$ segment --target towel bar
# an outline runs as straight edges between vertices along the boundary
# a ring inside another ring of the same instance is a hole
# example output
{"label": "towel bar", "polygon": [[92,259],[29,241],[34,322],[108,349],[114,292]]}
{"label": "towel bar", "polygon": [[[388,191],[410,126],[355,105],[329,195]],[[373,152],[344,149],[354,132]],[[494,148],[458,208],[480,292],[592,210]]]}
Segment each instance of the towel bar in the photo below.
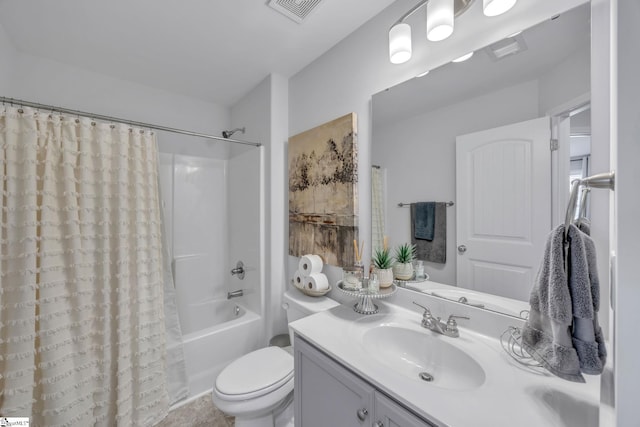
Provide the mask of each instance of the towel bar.
{"label": "towel bar", "polygon": [[[401,203],[403,202],[397,204],[398,207],[409,207],[415,203]],[[449,207],[454,205],[454,202],[452,201],[448,201],[450,202],[446,202],[446,206]]]}
{"label": "towel bar", "polygon": [[615,190],[615,172],[610,172],[593,175],[583,179],[577,179],[573,181],[565,218],[565,224],[564,237],[566,241],[568,233],[568,227],[575,215],[577,204],[579,189],[582,186],[590,188],[603,188],[611,190]]}

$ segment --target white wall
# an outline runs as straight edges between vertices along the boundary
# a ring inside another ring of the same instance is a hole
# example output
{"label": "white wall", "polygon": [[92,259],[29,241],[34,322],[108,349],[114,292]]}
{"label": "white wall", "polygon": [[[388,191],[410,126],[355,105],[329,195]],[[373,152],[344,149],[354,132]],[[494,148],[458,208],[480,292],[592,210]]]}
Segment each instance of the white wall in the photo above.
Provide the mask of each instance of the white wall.
{"label": "white wall", "polygon": [[[359,204],[361,236],[370,244],[370,164],[371,128],[370,99],[373,94],[413,77],[426,69],[433,69],[461,55],[489,44],[517,31],[531,26],[564,11],[586,2],[585,0],[540,0],[533,2],[520,2],[506,15],[471,23],[470,15],[462,15],[457,21],[456,31],[449,39],[438,43],[414,43],[414,54],[412,60],[402,65],[390,64],[388,58],[388,28],[416,3],[409,0],[398,0],[300,72],[291,78],[289,88],[289,135],[293,135],[350,112],[358,114],[359,166]],[[333,282],[340,277],[339,269],[326,269]],[[292,278],[297,261],[290,258],[288,276]],[[471,9],[481,8],[483,2],[475,2]]]}
{"label": "white wall", "polygon": [[0,95],[4,97],[11,85],[11,81],[13,69],[16,60],[17,54],[2,25],[0,23],[0,58],[3,58],[0,62]]}
{"label": "white wall", "polygon": [[[232,216],[238,216],[232,220],[232,228],[230,232],[230,250],[237,258],[249,263],[250,269],[242,282],[234,278],[234,283],[237,288],[245,288],[251,276],[258,276],[258,287],[249,291],[250,306],[266,318],[268,314],[265,310],[266,299],[265,288],[269,284],[264,280],[268,265],[261,257],[259,250],[265,245],[263,232],[266,225],[263,217],[260,181],[266,178],[265,170],[261,170],[260,158],[268,146],[271,126],[269,112],[271,94],[270,79],[268,76],[231,108],[231,128],[245,127],[245,134],[235,133],[234,138],[262,143],[264,147],[250,149],[243,157],[254,159],[258,162],[245,160],[235,165],[235,169],[229,177],[234,190],[229,208]],[[234,147],[234,150],[246,150],[246,148]],[[244,199],[250,197],[251,203]],[[248,185],[249,181],[256,185]],[[269,322],[264,322],[266,328]]]}
{"label": "white wall", "polygon": [[[138,121],[219,135],[222,130],[230,126],[230,108],[127,81],[121,80],[54,61],[29,55],[18,53],[14,58],[12,65],[13,78],[10,86],[4,89],[2,95],[24,100],[74,109]],[[158,137],[161,150],[182,154],[218,156],[220,148],[210,143],[196,138],[159,132]],[[3,64],[5,51],[1,51]]]}
{"label": "white wall", "polygon": [[[381,127],[373,126],[373,147],[372,162],[385,170],[387,179],[387,235],[391,237],[390,245],[394,246],[411,240],[409,208],[397,208],[397,203],[424,200],[436,200],[443,201],[456,200],[456,165],[455,142],[457,136],[473,132],[523,121],[538,117],[538,84],[536,80],[507,88],[436,110],[421,114]],[[432,281],[456,285],[456,219],[455,206],[447,209],[447,262],[443,264],[426,262],[426,270]]]}
{"label": "white wall", "polygon": [[[287,282],[284,264],[286,225],[285,199],[283,190],[286,186],[286,147],[288,116],[288,80],[281,75],[273,74],[266,78],[257,86],[232,107],[232,127],[246,127],[245,139],[259,142],[263,144],[264,169],[262,173],[263,197],[263,214],[261,218],[264,228],[264,245],[263,297],[262,304],[265,315],[265,342],[273,336],[287,331],[285,312],[281,308],[282,298]],[[232,243],[236,237],[232,235]]]}
{"label": "white wall", "polygon": [[289,280],[286,266],[288,237],[288,198],[285,193],[288,188],[287,153],[289,102],[289,81],[282,76],[273,74],[271,78],[272,95],[271,100],[271,134],[269,163],[270,167],[270,190],[268,194],[270,202],[270,235],[268,253],[270,257],[270,298],[268,311],[272,317],[269,325],[273,328],[269,336],[279,334],[288,333],[286,313],[282,308],[282,296]]}
{"label": "white wall", "polygon": [[640,3],[636,1],[612,0],[612,43],[613,67],[611,71],[612,87],[611,122],[613,147],[612,154],[612,168],[616,170],[615,209],[614,224],[616,232],[611,245],[617,256],[614,271],[616,275],[614,332],[615,338],[614,350],[616,426],[638,426],[640,417],[640,409],[638,405],[638,385],[640,381],[640,371],[637,366],[640,343],[638,337],[640,290],[637,265],[640,254],[640,229],[637,225],[640,203],[639,191],[640,183],[640,169],[637,164],[640,157],[640,107],[638,101],[640,97],[640,86],[637,79],[640,74],[640,54],[637,47],[640,36]]}
{"label": "white wall", "polygon": [[[227,180],[228,196],[226,205],[228,220],[227,236],[228,242],[228,263],[225,267],[225,277],[229,282],[229,291],[243,289],[246,303],[251,310],[257,313],[262,313],[262,296],[261,292],[264,266],[261,257],[261,188],[260,181],[262,177],[261,170],[261,148],[247,147],[244,151],[228,160],[228,171]],[[244,263],[246,272],[244,279],[240,280],[237,276],[230,277],[228,270],[234,267],[239,259]]]}
{"label": "white wall", "polygon": [[590,92],[590,48],[589,44],[585,44],[561,63],[539,79],[540,103],[539,111],[540,115],[544,115],[551,110],[568,102]]}

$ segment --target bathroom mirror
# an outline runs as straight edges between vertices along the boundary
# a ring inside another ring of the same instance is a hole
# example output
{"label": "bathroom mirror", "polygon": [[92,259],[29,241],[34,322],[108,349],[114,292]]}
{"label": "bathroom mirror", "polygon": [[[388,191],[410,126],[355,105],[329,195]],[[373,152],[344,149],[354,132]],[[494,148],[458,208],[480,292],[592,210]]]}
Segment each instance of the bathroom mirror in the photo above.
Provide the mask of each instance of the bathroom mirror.
{"label": "bathroom mirror", "polygon": [[[373,96],[372,179],[372,232],[374,249],[386,235],[391,246],[412,241],[411,203],[431,201],[455,203],[445,208],[446,224],[437,225],[446,233],[446,259],[444,263],[425,261],[425,271],[433,282],[457,287],[436,295],[456,300],[474,294],[482,305],[497,311],[511,302],[527,307],[528,298],[544,249],[547,233],[564,218],[571,177],[589,175],[590,153],[590,6],[586,4],[477,51],[468,61],[447,64]],[[505,313],[513,315],[519,311],[510,307]],[[504,145],[503,141],[516,142],[515,147]],[[588,199],[586,199],[584,213],[588,215]],[[419,285],[415,289],[430,292]]]}

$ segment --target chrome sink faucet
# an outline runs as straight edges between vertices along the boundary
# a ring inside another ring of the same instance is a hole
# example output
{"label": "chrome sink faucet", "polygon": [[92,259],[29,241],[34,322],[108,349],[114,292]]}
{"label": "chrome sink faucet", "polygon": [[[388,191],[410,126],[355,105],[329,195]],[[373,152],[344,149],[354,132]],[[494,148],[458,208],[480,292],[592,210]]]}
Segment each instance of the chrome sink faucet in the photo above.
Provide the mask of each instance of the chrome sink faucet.
{"label": "chrome sink faucet", "polygon": [[421,323],[422,327],[443,335],[455,338],[460,336],[456,320],[454,319],[471,319],[466,316],[450,315],[445,323],[440,317],[434,318],[429,310],[430,309],[415,302],[412,303],[424,309],[423,317]]}

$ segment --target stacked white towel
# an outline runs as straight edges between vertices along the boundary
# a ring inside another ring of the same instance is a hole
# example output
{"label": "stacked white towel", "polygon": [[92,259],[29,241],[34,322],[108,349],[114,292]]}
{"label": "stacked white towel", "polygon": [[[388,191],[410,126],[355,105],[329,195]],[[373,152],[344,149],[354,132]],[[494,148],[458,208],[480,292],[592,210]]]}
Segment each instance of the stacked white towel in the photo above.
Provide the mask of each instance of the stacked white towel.
{"label": "stacked white towel", "polygon": [[294,285],[300,289],[303,289],[311,291],[326,291],[329,287],[328,278],[321,272],[323,267],[323,262],[320,256],[311,254],[301,256],[297,270],[294,275]]}

